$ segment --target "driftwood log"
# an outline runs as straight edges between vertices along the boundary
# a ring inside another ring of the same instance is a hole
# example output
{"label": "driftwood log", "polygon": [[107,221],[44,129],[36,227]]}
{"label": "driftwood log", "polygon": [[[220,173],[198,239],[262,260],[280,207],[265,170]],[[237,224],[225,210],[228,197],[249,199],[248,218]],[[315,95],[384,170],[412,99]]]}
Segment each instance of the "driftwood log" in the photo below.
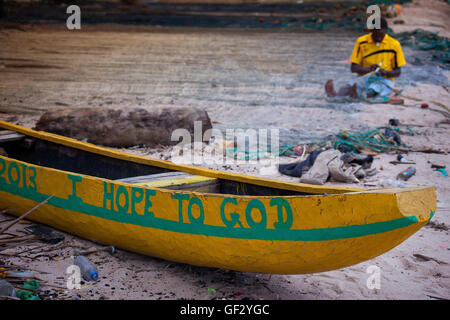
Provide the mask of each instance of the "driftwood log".
{"label": "driftwood log", "polygon": [[139,145],[153,146],[164,145],[176,145],[179,141],[170,140],[175,129],[186,129],[194,140],[194,122],[201,121],[201,126],[197,126],[201,131],[202,138],[206,130],[212,128],[211,121],[206,111],[198,108],[190,107],[170,107],[142,107],[130,108],[108,107],[76,108],[60,108],[49,111],[42,115],[36,125],[36,130],[49,132],[100,145],[115,147],[129,147]]}

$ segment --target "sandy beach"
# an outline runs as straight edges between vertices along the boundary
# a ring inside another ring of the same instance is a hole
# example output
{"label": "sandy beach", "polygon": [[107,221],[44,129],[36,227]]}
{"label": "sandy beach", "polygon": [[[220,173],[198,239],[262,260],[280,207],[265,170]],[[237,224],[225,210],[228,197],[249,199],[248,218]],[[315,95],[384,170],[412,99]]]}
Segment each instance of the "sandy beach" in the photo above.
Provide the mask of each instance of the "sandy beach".
{"label": "sandy beach", "polygon": [[[145,26],[88,26],[81,33],[73,33],[68,41],[63,26],[23,25],[19,30],[9,27],[0,29],[0,42],[5,43],[0,50],[0,119],[31,128],[44,112],[53,108],[116,105],[126,107],[142,105],[185,105],[206,108],[216,128],[289,128],[280,134],[286,143],[294,144],[296,136],[300,144],[345,130],[360,130],[385,126],[393,118],[414,131],[414,135],[401,135],[403,143],[416,149],[435,151],[402,153],[406,159],[415,163],[416,174],[405,183],[409,186],[435,186],[437,196],[437,212],[427,225],[397,247],[374,259],[343,269],[314,274],[296,275],[277,275],[240,272],[175,263],[118,249],[114,254],[103,252],[90,254],[89,258],[99,269],[99,281],[83,282],[80,290],[68,290],[66,268],[71,265],[76,251],[102,245],[63,232],[65,240],[55,245],[44,244],[38,241],[0,251],[0,259],[37,272],[42,288],[41,299],[127,299],[150,300],[195,299],[314,300],[412,300],[450,299],[450,179],[431,168],[432,163],[449,167],[450,137],[450,121],[448,109],[450,105],[450,70],[441,67],[416,66],[409,61],[399,83],[404,101],[404,105],[354,103],[342,105],[328,103],[323,90],[323,80],[318,75],[326,68],[333,69],[328,76],[344,83],[351,77],[346,59],[355,40],[355,34],[330,35],[285,31],[275,31],[193,28],[188,30]],[[417,1],[403,8],[402,13],[391,21],[402,19],[406,23],[393,25],[394,31],[399,32],[428,27],[448,37],[450,5],[442,1]],[[377,169],[376,175],[353,184],[328,181],[325,185],[381,188],[408,166],[391,164],[399,154],[392,152],[376,154],[372,166]],[[299,179],[283,175],[274,166],[262,161],[257,163],[229,165],[198,164],[208,168],[295,182]],[[136,147],[119,150],[171,161],[172,148]],[[325,62],[314,60],[314,51],[306,45],[316,37],[336,46],[336,52],[324,54]],[[381,276],[380,289],[370,289],[367,284],[372,266],[378,266]],[[9,230],[15,234],[24,234],[23,228],[33,223],[26,220]],[[301,157],[280,157],[280,163],[298,162]],[[425,70],[437,70],[435,74],[418,79],[418,75]],[[11,215],[1,213],[0,221],[11,219]],[[311,68],[310,64],[320,62],[321,67]]]}

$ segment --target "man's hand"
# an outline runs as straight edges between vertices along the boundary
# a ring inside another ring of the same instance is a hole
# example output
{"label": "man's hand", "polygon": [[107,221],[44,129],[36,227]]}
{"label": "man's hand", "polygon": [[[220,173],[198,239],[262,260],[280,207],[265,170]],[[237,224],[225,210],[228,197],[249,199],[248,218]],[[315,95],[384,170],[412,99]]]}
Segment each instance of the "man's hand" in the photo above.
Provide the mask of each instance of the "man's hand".
{"label": "man's hand", "polygon": [[354,63],[352,63],[351,67],[351,71],[354,73],[362,74],[362,75],[373,72],[379,68],[379,65],[374,64],[369,67],[366,68]]}
{"label": "man's hand", "polygon": [[381,76],[386,77],[390,76],[388,74],[389,72],[383,69],[380,69],[378,72]]}
{"label": "man's hand", "polygon": [[372,72],[373,72],[377,70],[380,66],[376,64],[371,65],[369,68],[371,73]]}
{"label": "man's hand", "polygon": [[352,63],[351,68],[351,72],[361,74],[363,75],[366,74],[373,72],[379,68],[378,74],[381,76],[389,78],[399,77],[401,73],[401,69],[399,68],[389,71],[382,69],[379,65],[375,64],[371,65],[371,66],[366,68],[354,63]]}

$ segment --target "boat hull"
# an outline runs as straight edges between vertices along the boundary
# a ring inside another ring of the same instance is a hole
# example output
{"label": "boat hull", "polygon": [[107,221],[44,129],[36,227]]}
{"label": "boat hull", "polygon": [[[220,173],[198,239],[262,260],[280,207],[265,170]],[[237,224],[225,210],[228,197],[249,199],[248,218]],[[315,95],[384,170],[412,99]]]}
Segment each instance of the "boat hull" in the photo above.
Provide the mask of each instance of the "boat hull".
{"label": "boat hull", "polygon": [[242,271],[287,274],[315,273],[342,268],[371,259],[393,248],[415,233],[430,220],[436,209],[436,195],[433,187],[387,189],[326,195],[292,196],[253,196],[210,194],[134,186],[130,184],[43,167],[0,156],[0,207],[14,208],[13,215],[23,213],[51,196],[48,202],[31,213],[28,218],[81,237],[135,252],[182,263]]}

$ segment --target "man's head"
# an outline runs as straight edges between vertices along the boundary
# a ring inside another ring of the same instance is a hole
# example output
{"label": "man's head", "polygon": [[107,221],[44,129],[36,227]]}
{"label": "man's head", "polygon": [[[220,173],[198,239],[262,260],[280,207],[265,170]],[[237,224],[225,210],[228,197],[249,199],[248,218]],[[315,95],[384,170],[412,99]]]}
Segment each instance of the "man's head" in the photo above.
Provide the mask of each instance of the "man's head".
{"label": "man's head", "polygon": [[372,38],[375,42],[379,42],[383,41],[388,29],[388,24],[386,20],[387,19],[381,18],[380,21],[380,29],[376,29],[376,28],[372,30]]}

